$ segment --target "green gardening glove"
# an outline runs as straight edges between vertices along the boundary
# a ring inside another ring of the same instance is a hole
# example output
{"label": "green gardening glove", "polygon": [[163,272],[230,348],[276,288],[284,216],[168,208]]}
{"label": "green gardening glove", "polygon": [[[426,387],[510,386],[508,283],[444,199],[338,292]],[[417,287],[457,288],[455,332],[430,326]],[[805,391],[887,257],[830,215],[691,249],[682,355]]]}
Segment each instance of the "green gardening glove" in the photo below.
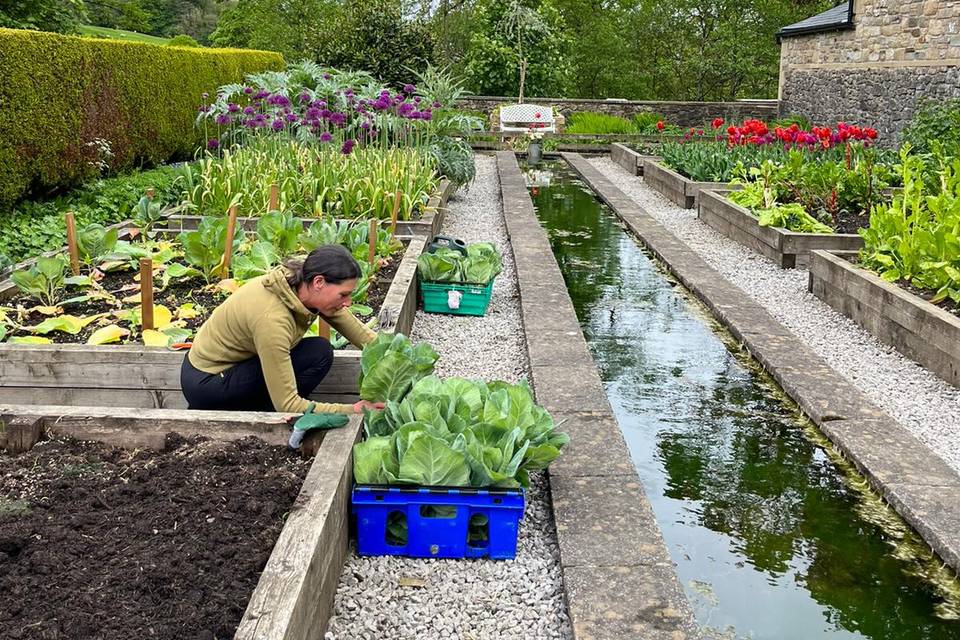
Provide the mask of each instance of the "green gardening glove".
{"label": "green gardening glove", "polygon": [[288,446],[292,449],[299,448],[307,431],[317,429],[330,429],[344,426],[349,421],[349,417],[344,414],[332,413],[313,413],[315,403],[310,403],[307,408],[306,412],[301,416],[293,421],[293,431],[288,442]]}

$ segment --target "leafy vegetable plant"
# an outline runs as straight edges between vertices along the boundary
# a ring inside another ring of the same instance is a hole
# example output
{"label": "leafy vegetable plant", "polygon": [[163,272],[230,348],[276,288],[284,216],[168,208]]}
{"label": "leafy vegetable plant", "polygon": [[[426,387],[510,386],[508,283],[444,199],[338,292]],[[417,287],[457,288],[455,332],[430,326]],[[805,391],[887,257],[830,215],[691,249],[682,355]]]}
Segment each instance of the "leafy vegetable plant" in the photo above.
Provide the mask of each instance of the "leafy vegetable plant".
{"label": "leafy vegetable plant", "polygon": [[[212,282],[220,273],[223,262],[223,253],[226,240],[227,226],[227,219],[223,217],[214,217],[206,216],[201,219],[196,230],[181,232],[178,237],[183,249],[184,257],[188,264],[198,269],[208,283]],[[235,231],[232,250],[237,251],[242,244],[244,233],[242,229],[238,227]]]}
{"label": "leafy vegetable plant", "polygon": [[379,334],[375,340],[364,347],[361,357],[361,371],[359,381],[361,399],[379,402],[401,399],[415,382],[432,373],[435,363],[439,356],[428,343],[413,344],[405,335],[399,334]]}
{"label": "leafy vegetable plant", "polygon": [[502,271],[502,262],[500,254],[494,245],[488,242],[479,242],[467,245],[467,253],[465,257],[461,252],[447,248],[439,248],[435,252],[421,254],[418,259],[418,268],[421,279],[425,281],[481,284],[485,285]]}
{"label": "leafy vegetable plant", "polygon": [[457,378],[442,380],[433,375],[420,379],[400,402],[390,401],[382,412],[368,413],[365,426],[367,440],[354,446],[354,475],[357,482],[367,484],[411,484],[441,486],[515,487],[528,485],[530,470],[547,468],[570,438],[555,429],[555,424],[547,411],[535,404],[529,386],[525,383],[513,385],[498,381],[487,383]]}
{"label": "leafy vegetable plant", "polygon": [[43,305],[56,306],[62,298],[66,285],[74,280],[67,278],[68,262],[61,254],[50,257],[40,257],[29,269],[13,272],[10,278],[22,293],[37,298]]}

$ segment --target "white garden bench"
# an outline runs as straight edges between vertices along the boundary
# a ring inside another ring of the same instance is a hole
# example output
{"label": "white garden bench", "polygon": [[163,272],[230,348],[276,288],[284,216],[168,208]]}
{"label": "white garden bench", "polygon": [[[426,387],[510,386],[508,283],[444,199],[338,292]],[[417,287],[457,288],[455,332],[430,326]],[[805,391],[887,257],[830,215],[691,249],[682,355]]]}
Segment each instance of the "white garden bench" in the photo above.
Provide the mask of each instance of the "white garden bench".
{"label": "white garden bench", "polygon": [[549,106],[544,106],[532,104],[518,104],[501,106],[499,113],[499,125],[502,132],[510,132],[525,133],[533,130],[545,133],[557,133],[557,122],[553,114],[553,109]]}

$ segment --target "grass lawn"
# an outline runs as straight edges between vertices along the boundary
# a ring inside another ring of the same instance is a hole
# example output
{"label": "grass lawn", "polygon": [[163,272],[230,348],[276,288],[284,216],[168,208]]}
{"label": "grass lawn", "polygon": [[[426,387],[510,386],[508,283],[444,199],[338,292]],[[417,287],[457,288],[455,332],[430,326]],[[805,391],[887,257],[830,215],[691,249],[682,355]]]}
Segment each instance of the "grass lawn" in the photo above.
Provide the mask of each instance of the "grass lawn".
{"label": "grass lawn", "polygon": [[140,42],[161,45],[167,44],[170,41],[167,39],[135,32],[89,25],[83,25],[79,27],[80,35],[87,37],[100,37],[135,42]]}

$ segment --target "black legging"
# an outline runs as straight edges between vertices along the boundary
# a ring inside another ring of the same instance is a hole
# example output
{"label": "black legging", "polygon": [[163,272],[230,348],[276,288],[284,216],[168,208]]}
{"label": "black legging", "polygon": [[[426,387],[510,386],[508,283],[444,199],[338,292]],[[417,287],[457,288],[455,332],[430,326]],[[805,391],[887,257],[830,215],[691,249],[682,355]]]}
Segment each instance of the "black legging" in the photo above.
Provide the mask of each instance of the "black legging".
{"label": "black legging", "polygon": [[[190,362],[185,356],[181,369],[181,388],[190,409],[210,410],[261,411],[275,411],[267,389],[259,358],[254,357],[236,364],[219,374],[211,374],[198,370]],[[328,340],[321,337],[309,337],[301,340],[290,352],[299,395],[304,398],[316,388],[331,368],[333,360],[333,349]]]}

